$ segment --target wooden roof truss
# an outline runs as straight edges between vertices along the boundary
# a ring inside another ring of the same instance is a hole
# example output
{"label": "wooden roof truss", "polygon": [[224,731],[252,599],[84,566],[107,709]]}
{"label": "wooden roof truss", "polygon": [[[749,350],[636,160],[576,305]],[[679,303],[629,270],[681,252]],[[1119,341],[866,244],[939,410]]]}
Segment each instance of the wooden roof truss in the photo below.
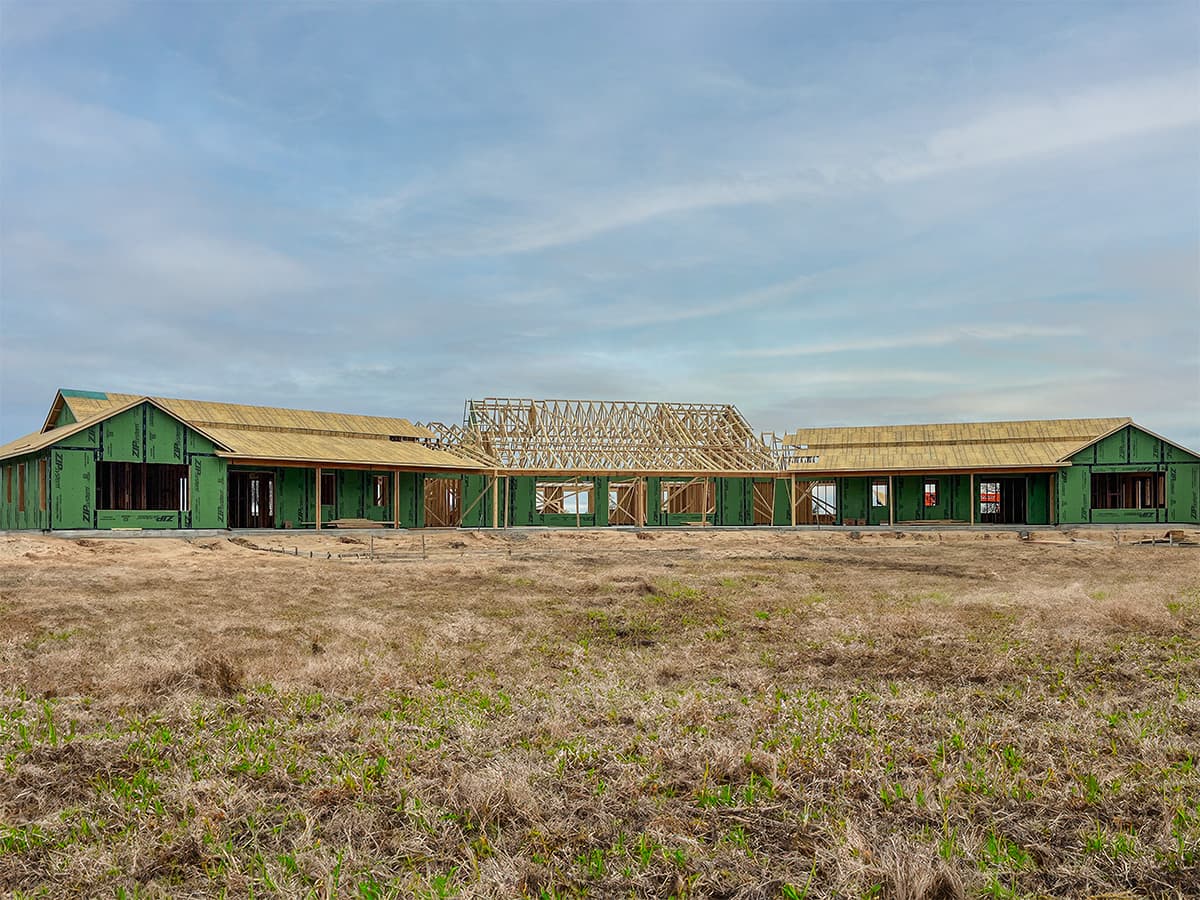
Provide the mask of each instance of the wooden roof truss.
{"label": "wooden roof truss", "polygon": [[416,423],[434,436],[421,442],[432,448],[447,451],[493,468],[497,467],[497,460],[483,448],[478,432],[469,431],[458,425],[438,422]]}
{"label": "wooden roof truss", "polygon": [[706,404],[489,398],[467,401],[461,438],[465,445],[494,459],[499,468],[510,471],[595,473],[737,473],[776,470],[777,462],[734,405]]}

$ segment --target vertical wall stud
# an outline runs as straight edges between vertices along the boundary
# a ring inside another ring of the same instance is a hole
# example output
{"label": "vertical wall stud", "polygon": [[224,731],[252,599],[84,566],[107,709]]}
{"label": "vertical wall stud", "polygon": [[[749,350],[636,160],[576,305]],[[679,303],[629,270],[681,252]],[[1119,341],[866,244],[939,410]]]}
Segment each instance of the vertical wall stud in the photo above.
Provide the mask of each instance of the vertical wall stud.
{"label": "vertical wall stud", "polygon": [[315,468],[315,481],[316,487],[315,491],[316,507],[315,530],[321,531],[322,509],[321,511],[322,499],[322,467],[318,464]]}

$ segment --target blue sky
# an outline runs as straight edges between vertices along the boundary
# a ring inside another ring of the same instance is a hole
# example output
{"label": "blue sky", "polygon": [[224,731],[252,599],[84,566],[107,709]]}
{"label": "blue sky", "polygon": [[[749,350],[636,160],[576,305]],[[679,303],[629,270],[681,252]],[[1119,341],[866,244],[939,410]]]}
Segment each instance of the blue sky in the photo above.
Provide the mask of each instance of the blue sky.
{"label": "blue sky", "polygon": [[469,395],[734,401],[757,428],[1123,414],[1190,446],[1200,448],[1200,7],[1192,3],[714,4],[68,3],[0,3],[0,441],[37,429],[58,386],[457,420]]}

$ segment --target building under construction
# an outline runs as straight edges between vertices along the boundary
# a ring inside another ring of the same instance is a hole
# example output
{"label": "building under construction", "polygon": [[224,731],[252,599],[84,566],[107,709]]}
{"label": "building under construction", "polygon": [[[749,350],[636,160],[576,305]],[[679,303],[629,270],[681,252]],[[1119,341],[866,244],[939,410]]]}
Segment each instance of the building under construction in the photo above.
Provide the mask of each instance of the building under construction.
{"label": "building under construction", "polygon": [[413,423],[408,420],[125,394],[60,390],[40,430],[0,447],[0,529],[435,527],[546,527],[1020,525],[1159,523],[1200,524],[1200,455],[1123,418],[1051,420],[797,430],[782,437],[758,435],[733,405],[509,399],[468,400],[461,424]]}

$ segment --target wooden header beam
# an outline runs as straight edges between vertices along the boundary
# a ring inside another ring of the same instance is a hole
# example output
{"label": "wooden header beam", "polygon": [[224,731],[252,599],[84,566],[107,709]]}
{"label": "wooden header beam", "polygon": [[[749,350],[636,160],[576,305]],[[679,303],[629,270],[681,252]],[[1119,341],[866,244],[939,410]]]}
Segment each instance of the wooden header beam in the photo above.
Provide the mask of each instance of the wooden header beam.
{"label": "wooden header beam", "polygon": [[388,472],[411,472],[433,474],[487,474],[484,468],[454,468],[425,465],[398,466],[393,463],[382,462],[378,463],[345,462],[334,460],[286,460],[252,457],[235,457],[227,455],[216,454],[233,466],[252,466],[268,468],[302,468],[309,469],[315,466],[334,469],[357,471],[372,471],[382,474]]}

